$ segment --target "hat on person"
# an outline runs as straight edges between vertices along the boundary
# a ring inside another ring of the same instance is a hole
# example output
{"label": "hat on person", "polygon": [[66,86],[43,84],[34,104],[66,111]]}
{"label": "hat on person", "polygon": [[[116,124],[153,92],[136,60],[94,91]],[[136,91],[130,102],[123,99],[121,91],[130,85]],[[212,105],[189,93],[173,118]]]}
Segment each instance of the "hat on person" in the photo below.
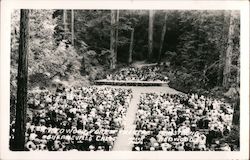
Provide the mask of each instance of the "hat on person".
{"label": "hat on person", "polygon": [[70,143],[71,137],[70,135],[66,135],[65,138],[65,139],[68,143],[69,141]]}
{"label": "hat on person", "polygon": [[94,150],[96,148],[92,145],[90,145],[89,148],[90,150]]}
{"label": "hat on person", "polygon": [[136,146],[135,149],[136,151],[140,151],[140,147]]}
{"label": "hat on person", "polygon": [[47,150],[47,146],[44,144],[40,144],[39,147],[41,150]]}
{"label": "hat on person", "polygon": [[156,149],[154,147],[150,147],[150,151],[154,151]]}
{"label": "hat on person", "polygon": [[26,148],[29,150],[35,150],[36,149],[36,145],[31,141],[28,141],[26,144]]}
{"label": "hat on person", "polygon": [[29,139],[31,141],[36,140],[34,139],[38,136],[34,133],[31,133]]}
{"label": "hat on person", "polygon": [[45,120],[44,119],[40,119],[40,123],[44,124],[45,122]]}
{"label": "hat on person", "polygon": [[57,140],[54,141],[54,146],[55,150],[58,150],[60,147],[59,143],[61,143]]}
{"label": "hat on person", "polygon": [[43,139],[47,139],[47,135],[43,135],[42,138]]}
{"label": "hat on person", "polygon": [[153,145],[154,147],[158,147],[159,145],[159,143],[154,143]]}
{"label": "hat on person", "polygon": [[220,142],[221,141],[217,140],[216,139],[215,144],[220,144]]}
{"label": "hat on person", "polygon": [[98,148],[97,146],[98,150],[102,150],[102,146],[98,146]]}

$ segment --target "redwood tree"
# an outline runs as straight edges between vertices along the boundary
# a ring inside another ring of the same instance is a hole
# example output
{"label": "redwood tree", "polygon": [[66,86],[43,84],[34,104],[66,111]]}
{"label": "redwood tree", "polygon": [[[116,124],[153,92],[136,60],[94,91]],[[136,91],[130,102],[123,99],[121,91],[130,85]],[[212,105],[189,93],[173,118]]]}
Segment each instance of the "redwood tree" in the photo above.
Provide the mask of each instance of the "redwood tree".
{"label": "redwood tree", "polygon": [[153,10],[149,10],[149,21],[148,36],[148,58],[149,62],[152,56],[153,48],[153,30],[154,16],[154,12]]}
{"label": "redwood tree", "polygon": [[68,20],[67,14],[67,10],[63,10],[63,19],[64,33],[64,39],[67,39],[68,29],[67,18]]}
{"label": "redwood tree", "polygon": [[221,15],[222,17],[222,21],[224,25],[221,26],[221,32],[222,34],[220,36],[220,40],[218,44],[218,48],[220,48],[219,51],[220,52],[219,59],[219,64],[217,72],[217,85],[220,86],[222,85],[223,75],[223,70],[225,63],[225,54],[226,46],[225,48],[227,34],[228,30],[227,32],[227,25],[226,27],[227,21],[227,17],[226,19],[225,11],[223,11]]}
{"label": "redwood tree", "polygon": [[20,30],[19,49],[18,70],[18,75],[17,80],[18,78],[17,87],[17,94],[16,115],[15,124],[14,143],[13,150],[19,151],[23,151],[25,148],[25,141],[26,121],[27,100],[27,86],[28,66],[28,62],[29,42],[29,10],[23,9],[21,10],[20,23]]}
{"label": "redwood tree", "polygon": [[116,61],[117,55],[115,51],[116,41],[116,32],[115,28],[116,20],[116,12],[115,10],[111,10],[111,25],[110,40],[110,69],[115,69],[116,67]]}
{"label": "redwood tree", "polygon": [[163,44],[166,32],[166,25],[167,17],[167,13],[165,13],[164,23],[163,26],[161,35],[160,46],[159,50],[158,63],[160,63],[162,56],[162,52]]}
{"label": "redwood tree", "polygon": [[116,13],[115,17],[116,15],[115,28],[115,53],[117,56],[118,44],[118,35],[119,31],[118,33],[119,29],[119,9],[118,11],[117,9]]}
{"label": "redwood tree", "polygon": [[74,45],[74,10],[71,10],[71,44]]}
{"label": "redwood tree", "polygon": [[232,11],[230,15],[230,22],[228,35],[227,50],[226,48],[225,64],[223,74],[223,87],[229,87],[229,82],[231,74],[232,57],[233,51],[233,44],[234,46],[233,39],[235,29],[234,16],[235,13]]}
{"label": "redwood tree", "polygon": [[130,43],[129,50],[129,58],[128,63],[131,64],[132,62],[132,58],[133,54],[132,56],[133,50],[134,36],[134,28],[132,28],[131,31]]}

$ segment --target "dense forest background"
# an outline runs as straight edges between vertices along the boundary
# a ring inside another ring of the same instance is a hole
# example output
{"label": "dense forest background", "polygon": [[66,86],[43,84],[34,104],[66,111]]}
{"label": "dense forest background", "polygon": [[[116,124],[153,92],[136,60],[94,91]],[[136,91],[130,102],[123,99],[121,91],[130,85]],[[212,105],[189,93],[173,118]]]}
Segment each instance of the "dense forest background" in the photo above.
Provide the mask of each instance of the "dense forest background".
{"label": "dense forest background", "polygon": [[[115,51],[117,54],[117,65],[115,69],[129,64],[136,61],[144,61],[147,63],[162,63],[169,64],[161,71],[169,77],[170,81],[170,86],[183,92],[206,92],[213,93],[212,91],[221,88],[225,90],[229,88],[233,85],[239,87],[239,70],[240,66],[239,62],[240,58],[239,48],[240,40],[240,25],[239,12],[235,11],[221,11],[217,10],[213,11],[205,10],[180,11],[174,10],[164,11],[162,10],[152,11],[151,17],[148,10],[124,10],[116,11],[115,15],[116,20],[112,22],[112,11],[108,10],[31,10],[30,15],[30,28],[29,81],[30,90],[36,87],[51,87],[54,83],[59,81],[69,85],[88,85],[95,79],[101,79],[106,73],[111,72],[114,68],[110,69],[110,58],[112,55],[110,47],[110,35],[112,30],[116,29],[115,36]],[[11,88],[15,96],[17,69],[20,11],[16,10],[12,13],[11,40]],[[150,45],[148,40],[151,33],[152,39],[152,52],[149,57],[149,49]],[[228,61],[230,61],[229,66],[229,74],[225,74],[225,64],[228,68]],[[133,30],[133,42],[131,50],[131,34]]]}

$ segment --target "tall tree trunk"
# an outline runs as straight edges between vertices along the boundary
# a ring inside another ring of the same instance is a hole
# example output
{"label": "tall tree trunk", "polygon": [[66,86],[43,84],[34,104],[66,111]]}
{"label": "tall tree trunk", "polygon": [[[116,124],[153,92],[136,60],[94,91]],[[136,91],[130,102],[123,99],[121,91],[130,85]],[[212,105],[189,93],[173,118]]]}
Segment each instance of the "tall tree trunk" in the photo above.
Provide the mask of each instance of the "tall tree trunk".
{"label": "tall tree trunk", "polygon": [[240,86],[240,54],[239,54],[237,62],[237,80],[236,78],[237,87]]}
{"label": "tall tree trunk", "polygon": [[130,45],[129,50],[129,58],[128,63],[131,64],[132,62],[132,58],[133,48],[134,34],[134,28],[132,28],[131,31]]}
{"label": "tall tree trunk", "polygon": [[165,13],[164,23],[163,26],[161,36],[160,45],[158,59],[158,63],[160,64],[162,57],[162,50],[165,36],[166,32],[166,25],[167,17],[167,13]]}
{"label": "tall tree trunk", "polygon": [[226,51],[225,64],[223,74],[223,87],[227,88],[228,86],[229,88],[229,81],[231,73],[231,64],[233,48],[233,37],[235,28],[234,17],[234,13],[235,12],[231,11],[230,18],[230,23],[228,37],[227,49]]}
{"label": "tall tree trunk", "polygon": [[115,53],[117,56],[118,48],[118,40],[119,26],[119,10],[117,10],[116,13],[116,23],[115,21],[116,25],[115,36]]}
{"label": "tall tree trunk", "polygon": [[227,33],[229,31],[225,31],[227,30],[226,21],[227,21],[226,19],[225,12],[224,10],[222,14],[221,17],[222,15],[222,20],[223,24],[221,28],[221,33],[220,40],[217,47],[220,48],[219,63],[219,67],[217,71],[217,85],[220,86],[222,85],[223,77],[223,70],[225,63],[225,50],[226,46],[225,48]]}
{"label": "tall tree trunk", "polygon": [[64,33],[64,39],[67,39],[68,29],[68,28],[67,24],[68,26],[67,21],[67,10],[63,10],[63,19]]}
{"label": "tall tree trunk", "polygon": [[15,123],[14,144],[13,149],[17,151],[23,151],[25,148],[25,141],[26,121],[27,100],[27,86],[28,66],[28,55],[29,47],[28,49],[29,41],[29,10],[27,10],[21,9],[20,26],[20,32],[19,49],[18,70],[18,74],[17,95],[16,116]]}
{"label": "tall tree trunk", "polygon": [[153,30],[154,16],[154,12],[153,10],[149,10],[149,21],[148,36],[148,61],[150,61],[152,56],[153,48]]}
{"label": "tall tree trunk", "polygon": [[71,43],[73,47],[74,45],[74,10],[71,10]]}
{"label": "tall tree trunk", "polygon": [[110,60],[111,58],[110,63],[110,69],[115,69],[116,67],[116,58],[117,56],[115,52],[115,37],[116,39],[115,31],[115,27],[116,17],[115,19],[116,15],[116,11],[112,10],[111,11],[111,26],[110,41],[110,53],[111,51]]}

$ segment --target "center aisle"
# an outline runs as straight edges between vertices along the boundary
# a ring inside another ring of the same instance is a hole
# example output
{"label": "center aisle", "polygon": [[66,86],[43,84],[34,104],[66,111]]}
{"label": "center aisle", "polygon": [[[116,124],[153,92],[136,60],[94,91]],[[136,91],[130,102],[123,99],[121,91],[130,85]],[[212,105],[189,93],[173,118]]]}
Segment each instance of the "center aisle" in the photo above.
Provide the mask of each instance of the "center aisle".
{"label": "center aisle", "polygon": [[133,96],[130,103],[126,116],[124,120],[124,129],[119,132],[118,135],[117,139],[115,142],[114,146],[113,151],[132,151],[133,144],[132,142],[136,126],[134,123],[136,117],[136,113],[138,108],[138,106],[140,99],[140,95],[143,93],[152,93],[150,92],[159,93],[165,93],[176,94],[181,93],[169,87],[148,87],[136,86],[138,87],[130,86],[120,86],[100,85],[94,85],[97,87],[106,87],[119,88],[123,88],[132,89]]}
{"label": "center aisle", "polygon": [[135,89],[132,89],[133,93],[133,97],[131,101],[125,118],[124,123],[124,130],[123,130],[120,132],[119,133],[113,149],[115,151],[131,151],[131,150],[133,146],[132,142],[133,136],[134,130],[135,132],[135,127],[136,127],[134,123],[135,117],[136,119],[136,114],[140,98],[140,94],[142,94]]}

